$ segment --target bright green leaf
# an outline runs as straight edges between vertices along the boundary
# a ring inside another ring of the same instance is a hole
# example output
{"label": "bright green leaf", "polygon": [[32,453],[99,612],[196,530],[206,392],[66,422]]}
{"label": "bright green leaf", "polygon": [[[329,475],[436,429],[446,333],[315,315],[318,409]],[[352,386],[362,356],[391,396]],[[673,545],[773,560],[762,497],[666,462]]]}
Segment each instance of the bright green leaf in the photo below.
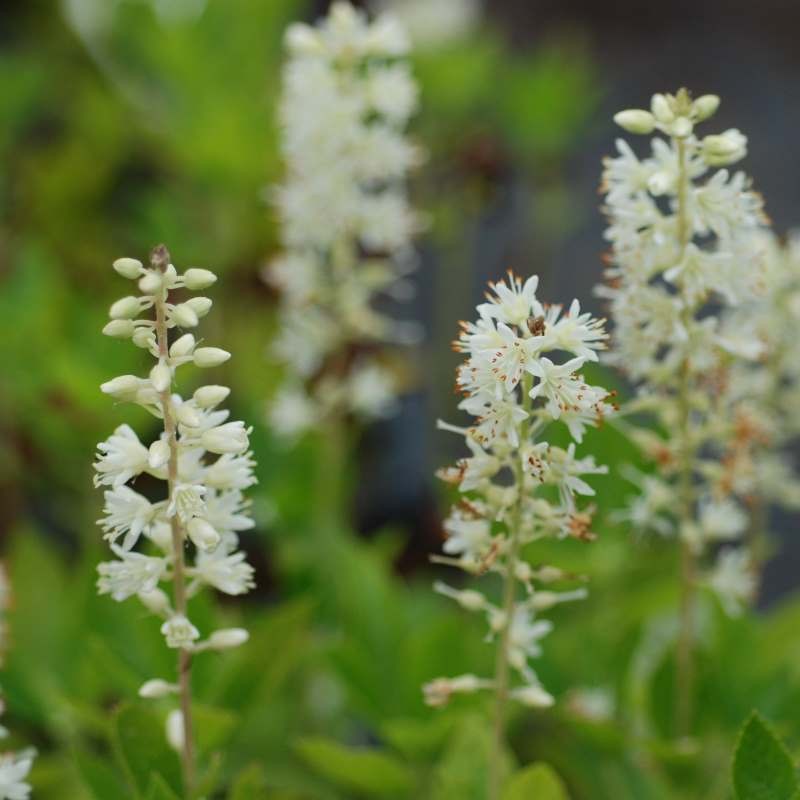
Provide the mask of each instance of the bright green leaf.
{"label": "bright green leaf", "polygon": [[239,773],[234,781],[226,800],[263,800],[267,797],[263,770],[261,766],[257,764],[252,764]]}
{"label": "bright green leaf", "polygon": [[798,782],[795,769],[788,751],[757,712],[753,712],[743,728],[734,754],[733,779],[737,800],[790,800],[798,789]]}
{"label": "bright green leaf", "polygon": [[554,800],[570,800],[564,783],[558,775],[549,765],[542,763],[536,763],[514,774],[507,783],[502,796],[502,800]]}
{"label": "bright green leaf", "polygon": [[145,796],[146,800],[180,800],[177,794],[171,789],[162,776],[154,773],[151,776],[148,790]]}
{"label": "bright green leaf", "polygon": [[348,747],[322,737],[314,737],[300,740],[296,746],[301,757],[319,774],[338,786],[371,797],[409,796],[414,782],[412,773],[399,759],[384,752],[374,749]]}

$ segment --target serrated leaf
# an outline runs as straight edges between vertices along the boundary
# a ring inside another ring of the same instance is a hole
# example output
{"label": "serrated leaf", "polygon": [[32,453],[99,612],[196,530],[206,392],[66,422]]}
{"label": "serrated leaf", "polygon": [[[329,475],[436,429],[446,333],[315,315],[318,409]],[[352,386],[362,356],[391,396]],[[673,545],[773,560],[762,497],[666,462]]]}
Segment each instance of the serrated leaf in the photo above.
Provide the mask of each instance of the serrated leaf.
{"label": "serrated leaf", "polygon": [[314,737],[301,740],[296,744],[296,749],[303,759],[319,774],[339,787],[371,797],[390,797],[397,796],[408,797],[414,784],[413,775],[409,768],[398,759],[390,754],[374,749],[348,747],[323,737]]}
{"label": "serrated leaf", "polygon": [[734,754],[733,771],[733,781],[737,800],[790,800],[799,790],[797,776],[791,757],[783,744],[771,730],[765,721],[757,712],[753,712],[743,728]]}
{"label": "serrated leaf", "polygon": [[257,764],[252,764],[239,773],[234,782],[227,796],[227,800],[266,800],[267,794],[264,777],[264,773],[262,767]]}
{"label": "serrated leaf", "polygon": [[548,765],[543,763],[536,763],[512,775],[506,786],[502,795],[502,800],[551,800],[569,800],[569,796],[563,782],[556,772]]}

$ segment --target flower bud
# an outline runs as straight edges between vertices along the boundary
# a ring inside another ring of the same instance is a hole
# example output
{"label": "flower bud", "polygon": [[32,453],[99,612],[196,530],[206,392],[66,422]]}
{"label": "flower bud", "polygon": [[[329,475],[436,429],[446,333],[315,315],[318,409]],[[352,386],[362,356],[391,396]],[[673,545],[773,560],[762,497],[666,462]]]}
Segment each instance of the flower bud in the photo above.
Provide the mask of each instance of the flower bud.
{"label": "flower bud", "polygon": [[729,129],[721,134],[706,136],[702,141],[702,152],[704,160],[711,166],[725,166],[740,160],[747,155],[747,137],[736,129]]}
{"label": "flower bud", "polygon": [[240,421],[226,423],[209,429],[202,434],[201,441],[202,446],[209,452],[220,454],[238,454],[246,451],[249,445],[248,430],[244,428],[244,423]]}
{"label": "flower bud", "polygon": [[156,470],[161,468],[169,462],[170,456],[170,448],[168,442],[162,438],[153,442],[149,447],[148,464],[150,468]]}
{"label": "flower bud", "polygon": [[140,697],[148,699],[155,699],[167,696],[178,691],[178,687],[174,684],[169,683],[161,679],[152,679],[145,682],[140,688],[138,692]]}
{"label": "flower bud", "polygon": [[131,258],[119,258],[113,262],[112,266],[115,271],[123,277],[133,280],[139,277],[144,269],[141,261]]}
{"label": "flower bud", "polygon": [[169,599],[167,595],[163,590],[157,588],[150,591],[138,593],[138,598],[150,612],[159,615],[163,615],[171,612],[171,607]]}
{"label": "flower bud", "polygon": [[112,320],[117,319],[133,319],[141,312],[141,304],[138,298],[133,296],[126,296],[112,304],[109,311],[109,315]]}
{"label": "flower bud", "polygon": [[221,650],[234,648],[240,646],[249,640],[249,632],[242,628],[232,628],[230,629],[224,629],[213,632],[209,638],[208,645],[209,649]]}
{"label": "flower bud", "polygon": [[651,175],[647,181],[648,190],[655,196],[661,196],[665,194],[671,189],[674,184],[674,178],[667,170],[659,170]]}
{"label": "flower bud", "polygon": [[169,353],[171,357],[178,358],[191,354],[196,344],[195,338],[191,333],[187,333],[175,340],[169,349]]}
{"label": "flower bud", "polygon": [[200,347],[195,350],[193,356],[194,364],[199,367],[208,368],[219,366],[230,358],[231,354],[223,349],[214,347]]}
{"label": "flower bud", "polygon": [[652,114],[659,123],[666,124],[671,122],[675,119],[675,115],[666,96],[660,93],[652,95],[651,104],[651,110]]}
{"label": "flower bud", "polygon": [[177,271],[175,267],[170,263],[165,270],[163,274],[162,281],[164,286],[168,288],[172,288],[175,284],[177,280]]}
{"label": "flower bud", "polygon": [[525,706],[537,708],[544,708],[551,707],[554,703],[554,698],[540,686],[532,685],[511,689],[510,696]]}
{"label": "flower bud", "polygon": [[131,400],[136,396],[141,384],[141,379],[133,375],[121,375],[101,384],[100,389],[104,393],[121,400]]}
{"label": "flower bud", "polygon": [[167,741],[170,747],[178,753],[182,753],[184,749],[184,733],[183,716],[181,710],[175,709],[169,713],[166,720],[165,727],[165,733]]}
{"label": "flower bud", "polygon": [[720,99],[717,95],[709,94],[697,98],[693,103],[692,107],[694,112],[695,119],[699,122],[706,120],[714,114],[718,108],[720,103]]}
{"label": "flower bud", "polygon": [[195,640],[199,638],[199,632],[195,626],[183,615],[176,615],[169,618],[160,628],[162,634],[165,636],[168,647],[176,649],[186,649],[190,648]]}
{"label": "flower bud", "polygon": [[615,123],[632,134],[649,134],[655,129],[655,120],[652,114],[646,111],[637,109],[630,109],[616,113],[613,119]]}
{"label": "flower bud", "polygon": [[293,23],[286,30],[284,38],[285,44],[289,51],[302,55],[309,55],[318,54],[322,52],[324,48],[319,35],[313,28],[303,23]]}
{"label": "flower bud", "polygon": [[199,319],[200,318],[206,315],[210,310],[213,304],[212,300],[207,297],[194,297],[186,301],[185,305],[192,309]]}
{"label": "flower bud", "polygon": [[164,392],[170,387],[172,379],[172,372],[165,362],[160,361],[151,369],[149,377],[154,389],[158,392]]}
{"label": "flower bud", "polygon": [[187,403],[183,403],[176,409],[176,419],[184,426],[192,428],[199,426],[202,420],[201,416],[197,409]]}
{"label": "flower bud", "polygon": [[201,409],[212,408],[218,405],[226,399],[230,393],[230,388],[219,385],[207,385],[197,389],[193,396],[195,402]]}
{"label": "flower bud", "polygon": [[160,274],[150,270],[146,272],[144,276],[139,280],[138,287],[142,293],[148,295],[154,295],[160,291],[163,285],[162,281],[162,277]]}
{"label": "flower bud", "polygon": [[198,316],[192,308],[186,302],[175,306],[170,313],[171,320],[178,326],[183,328],[194,327],[198,325]]}
{"label": "flower bud", "polygon": [[135,329],[132,339],[134,345],[143,349],[149,349],[155,345],[155,336],[151,328],[140,326]]}
{"label": "flower bud", "polygon": [[679,116],[670,124],[670,133],[677,138],[686,138],[693,132],[693,125],[691,120],[684,116]]}
{"label": "flower bud", "polygon": [[115,319],[105,325],[102,331],[102,334],[116,338],[129,338],[134,334],[135,328],[134,324],[131,320]]}
{"label": "flower bud", "polygon": [[187,532],[191,540],[199,550],[207,552],[214,551],[219,544],[221,537],[214,527],[206,520],[200,517],[194,517],[189,522],[187,526]]}
{"label": "flower bud", "polygon": [[198,268],[191,268],[186,270],[183,276],[185,287],[190,290],[201,290],[210,286],[216,282],[217,276],[209,270]]}

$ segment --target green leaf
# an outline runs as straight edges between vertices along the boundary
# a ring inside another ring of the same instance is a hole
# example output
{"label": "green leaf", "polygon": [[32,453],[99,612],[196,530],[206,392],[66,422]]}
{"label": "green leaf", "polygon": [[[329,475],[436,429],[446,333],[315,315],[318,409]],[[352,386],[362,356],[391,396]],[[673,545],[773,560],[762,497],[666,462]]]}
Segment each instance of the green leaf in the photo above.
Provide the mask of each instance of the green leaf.
{"label": "green leaf", "polygon": [[200,755],[222,747],[235,729],[238,721],[238,716],[226,710],[206,705],[192,704],[192,710],[197,750]]}
{"label": "green leaf", "polygon": [[150,778],[149,787],[145,796],[147,800],[180,800],[177,794],[171,789],[162,776],[154,772]]}
{"label": "green leaf", "polygon": [[177,754],[170,749],[166,741],[164,723],[154,711],[138,705],[129,705],[121,708],[114,719],[114,738],[117,749],[132,782],[140,794],[144,795],[150,790],[153,773],[158,773],[166,779],[168,786],[177,790],[180,785],[180,770]]}
{"label": "green leaf", "polygon": [[79,773],[88,789],[97,800],[106,800],[106,798],[127,798],[131,796],[112,767],[110,767],[107,760],[92,754],[80,751],[74,751],[73,758]]}
{"label": "green leaf", "polygon": [[338,786],[371,797],[410,796],[414,782],[412,773],[407,766],[395,757],[375,749],[358,748],[348,747],[323,737],[311,737],[300,740],[296,745],[297,750],[303,759],[319,774]]}
{"label": "green leaf", "polygon": [[231,787],[227,800],[265,800],[267,796],[263,770],[261,766],[257,764],[252,764],[239,773]]}
{"label": "green leaf", "polygon": [[507,783],[502,796],[502,800],[561,800],[569,800],[569,796],[563,782],[556,772],[548,765],[543,763],[536,763],[514,774]]}
{"label": "green leaf", "polygon": [[799,789],[796,772],[789,753],[761,716],[754,711],[742,730],[734,755],[733,770],[733,781],[737,800],[790,800]]}

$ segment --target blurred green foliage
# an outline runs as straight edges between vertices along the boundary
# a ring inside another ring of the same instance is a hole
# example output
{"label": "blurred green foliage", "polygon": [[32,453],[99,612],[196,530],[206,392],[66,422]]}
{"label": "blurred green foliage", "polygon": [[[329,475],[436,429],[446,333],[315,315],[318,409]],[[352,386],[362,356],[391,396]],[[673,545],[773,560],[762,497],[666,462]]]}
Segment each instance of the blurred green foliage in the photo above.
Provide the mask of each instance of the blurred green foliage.
{"label": "blurred green foliage", "polygon": [[[245,541],[259,566],[259,592],[241,603],[195,601],[191,615],[201,625],[244,625],[252,641],[239,651],[199,658],[194,676],[205,797],[233,800],[349,800],[374,797],[456,800],[483,799],[488,751],[484,698],[465,698],[438,712],[423,707],[420,685],[436,675],[488,671],[493,656],[479,623],[429,591],[430,574],[399,578],[391,568],[402,537],[390,530],[368,543],[314,512],[312,473],[327,466],[320,442],[308,441],[291,453],[280,448],[262,424],[263,401],[276,377],[262,356],[274,322],[257,267],[277,246],[262,188],[280,175],[275,118],[283,27],[308,12],[299,0],[211,0],[197,19],[163,23],[145,2],[118,3],[106,26],[68,25],[62,9],[88,5],[40,1],[15,7],[0,50],[0,217],[0,360],[0,524],[14,592],[9,654],[2,676],[13,746],[35,745],[40,752],[33,774],[36,800],[160,800],[181,796],[177,765],[162,736],[167,706],[136,701],[136,690],[146,678],[170,675],[174,665],[154,622],[133,603],[116,604],[94,592],[95,566],[104,553],[96,527],[101,498],[90,486],[93,445],[124,420],[150,436],[154,423],[141,412],[109,403],[96,387],[115,374],[142,370],[137,352],[98,335],[120,284],[107,265],[118,255],[142,256],[148,246],[166,240],[180,265],[212,266],[222,276],[204,335],[236,354],[214,378],[233,387],[234,415],[253,421],[260,482],[254,494],[258,533]],[[729,765],[737,728],[755,706],[773,720],[793,752],[798,747],[800,693],[800,601],[792,599],[766,616],[727,620],[709,597],[704,601],[696,695],[698,743],[674,743],[671,733],[675,587],[672,543],[636,540],[603,517],[596,545],[558,541],[535,554],[591,578],[590,600],[559,611],[539,672],[561,702],[549,713],[514,712],[506,800],[534,796],[540,800],[649,800],[730,797]],[[546,265],[548,248],[565,231],[563,167],[601,92],[585,49],[576,37],[555,37],[531,53],[513,53],[489,25],[468,38],[415,57],[424,105],[415,133],[431,155],[417,185],[418,204],[431,214],[430,241],[443,259],[427,370],[438,387],[450,379],[445,346],[474,276],[465,273],[467,231],[510,171],[538,200],[534,265]],[[611,426],[592,433],[584,447],[611,469],[595,481],[603,512],[621,506],[627,491],[616,469],[636,454]],[[610,715],[591,716],[574,688],[602,689],[611,700]],[[341,491],[349,497],[357,477],[350,468]]]}

